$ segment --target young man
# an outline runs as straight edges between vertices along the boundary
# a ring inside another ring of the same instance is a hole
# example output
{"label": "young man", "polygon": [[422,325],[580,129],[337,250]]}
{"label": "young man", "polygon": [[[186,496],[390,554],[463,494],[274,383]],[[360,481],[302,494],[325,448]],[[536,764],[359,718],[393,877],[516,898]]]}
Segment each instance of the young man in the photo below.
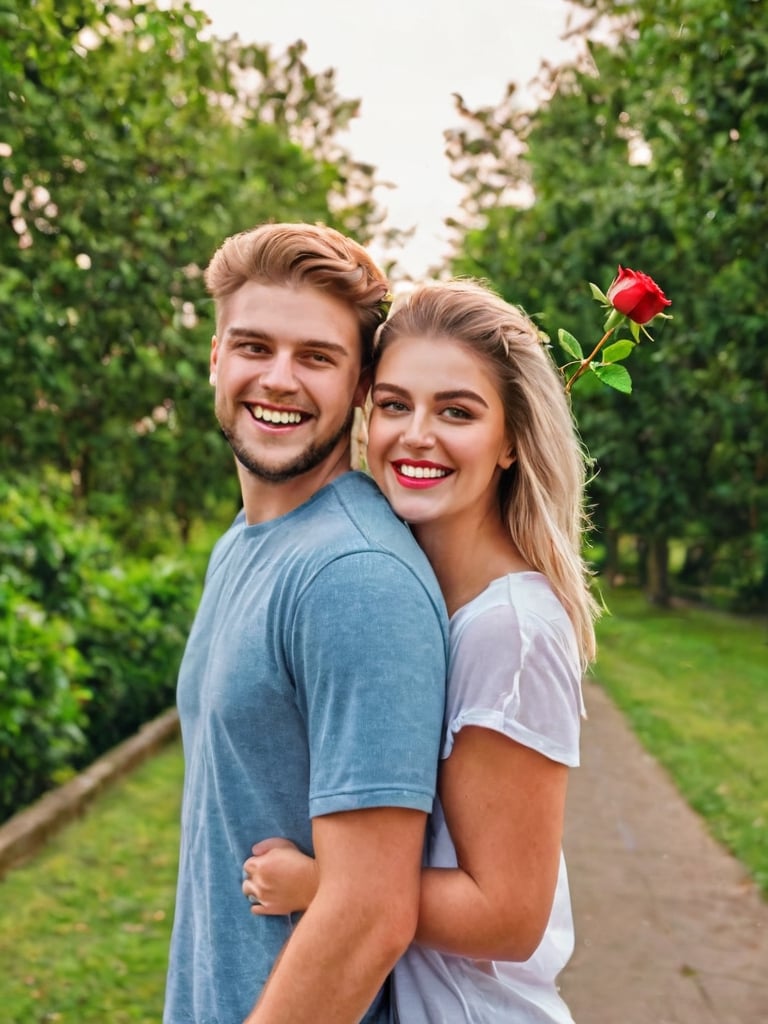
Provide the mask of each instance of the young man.
{"label": "young man", "polygon": [[[164,1016],[164,1024],[340,1024],[389,1020],[386,976],[415,933],[424,825],[434,794],[446,670],[446,616],[440,592],[425,557],[367,476],[349,471],[352,410],[364,401],[372,337],[385,312],[386,280],[359,245],[322,226],[272,224],[232,237],[217,251],[205,275],[217,307],[210,365],[217,420],[235,455],[244,508],[211,555],[205,588],[180,671],[178,697],[186,764],[178,890]],[[252,915],[242,892],[242,866],[255,841],[268,836],[286,836],[318,859],[319,891],[306,914],[280,918]]]}

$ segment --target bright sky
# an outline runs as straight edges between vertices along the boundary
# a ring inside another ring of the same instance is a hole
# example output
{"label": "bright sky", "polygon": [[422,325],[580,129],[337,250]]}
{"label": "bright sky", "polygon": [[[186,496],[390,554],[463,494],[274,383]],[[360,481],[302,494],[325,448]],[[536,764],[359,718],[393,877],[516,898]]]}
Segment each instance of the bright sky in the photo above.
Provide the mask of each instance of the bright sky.
{"label": "bright sky", "polygon": [[214,34],[226,38],[236,33],[245,42],[270,43],[278,52],[300,37],[309,45],[305,59],[314,72],[335,67],[338,93],[344,98],[361,98],[361,114],[341,141],[357,159],[376,165],[380,178],[397,186],[378,193],[389,212],[389,222],[400,228],[416,227],[416,234],[400,255],[401,265],[415,278],[423,277],[448,248],[444,217],[456,214],[461,191],[450,177],[442,132],[460,122],[454,111],[452,93],[460,93],[470,108],[497,103],[510,80],[523,89],[535,75],[543,58],[557,65],[571,53],[570,45],[562,40],[568,14],[567,0],[392,0],[364,3],[359,0],[273,0],[248,3],[243,0],[196,0],[195,5],[208,13]]}

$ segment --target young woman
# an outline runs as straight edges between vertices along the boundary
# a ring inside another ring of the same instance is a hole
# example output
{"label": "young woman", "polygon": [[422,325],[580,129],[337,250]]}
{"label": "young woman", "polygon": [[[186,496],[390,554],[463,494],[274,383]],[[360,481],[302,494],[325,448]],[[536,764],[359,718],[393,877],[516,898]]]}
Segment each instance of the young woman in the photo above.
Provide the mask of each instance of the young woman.
{"label": "young woman", "polygon": [[[568,769],[578,764],[583,672],[594,656],[594,605],[580,551],[583,522],[584,461],[562,382],[529,319],[479,283],[459,281],[421,287],[396,308],[378,334],[367,455],[371,472],[398,514],[407,521],[434,568],[451,616],[450,665],[438,799],[430,821],[416,940],[394,971],[396,1009],[403,1024],[450,1022],[572,1022],[557,989],[556,979],[573,950],[573,928],[566,871],[561,849]],[[257,915],[285,913],[308,906],[316,886],[315,863],[282,839],[259,842],[245,865],[244,891]]]}

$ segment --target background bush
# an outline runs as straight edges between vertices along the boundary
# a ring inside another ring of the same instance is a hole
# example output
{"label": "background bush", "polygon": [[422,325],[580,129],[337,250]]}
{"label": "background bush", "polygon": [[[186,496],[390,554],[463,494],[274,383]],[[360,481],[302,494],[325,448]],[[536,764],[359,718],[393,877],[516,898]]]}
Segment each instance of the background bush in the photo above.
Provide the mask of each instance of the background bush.
{"label": "background bush", "polygon": [[41,482],[21,479],[0,484],[0,635],[0,812],[0,818],[5,818],[121,740],[173,702],[178,665],[199,592],[203,565],[192,549],[185,550],[183,560],[160,555],[150,558],[129,557],[103,528],[79,517],[65,478],[51,475]]}
{"label": "background bush", "polygon": [[151,560],[135,561],[94,571],[85,566],[83,576],[86,593],[86,618],[79,631],[77,646],[88,667],[86,682],[90,695],[87,707],[88,723],[88,749],[84,752],[86,761],[105,751],[174,702],[177,669],[197,600],[199,580],[188,563],[159,556]]}
{"label": "background bush", "polygon": [[87,746],[85,705],[88,694],[84,687],[86,667],[74,643],[75,630],[59,616],[48,614],[42,606],[23,593],[17,593],[7,574],[0,576],[0,612],[4,642],[0,644],[0,818],[4,818],[33,799],[53,782]]}

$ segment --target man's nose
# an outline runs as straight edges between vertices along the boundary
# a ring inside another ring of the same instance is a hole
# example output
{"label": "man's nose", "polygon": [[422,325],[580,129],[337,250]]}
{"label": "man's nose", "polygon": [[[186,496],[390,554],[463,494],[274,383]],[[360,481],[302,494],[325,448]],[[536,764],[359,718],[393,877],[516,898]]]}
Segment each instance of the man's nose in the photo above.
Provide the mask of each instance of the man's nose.
{"label": "man's nose", "polygon": [[295,374],[295,366],[292,354],[288,353],[276,352],[264,368],[261,374],[261,385],[267,390],[275,392],[296,392],[298,385]]}

